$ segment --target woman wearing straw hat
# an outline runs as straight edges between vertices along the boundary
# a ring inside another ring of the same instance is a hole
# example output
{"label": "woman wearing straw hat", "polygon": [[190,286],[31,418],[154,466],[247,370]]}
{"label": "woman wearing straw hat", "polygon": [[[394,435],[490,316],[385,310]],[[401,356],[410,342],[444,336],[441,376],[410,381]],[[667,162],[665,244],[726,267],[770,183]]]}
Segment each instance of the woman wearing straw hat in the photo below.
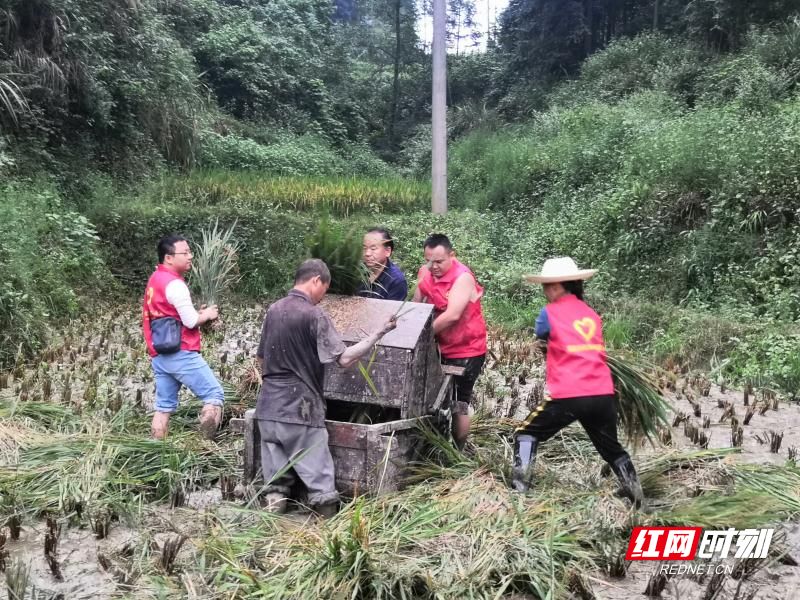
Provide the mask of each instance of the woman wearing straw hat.
{"label": "woman wearing straw hat", "polygon": [[583,426],[597,450],[619,478],[623,493],[639,504],[642,499],[641,485],[630,458],[618,441],[616,426],[617,417],[612,376],[607,363],[600,316],[583,301],[583,282],[598,273],[593,269],[579,269],[571,258],[563,257],[546,260],[540,274],[524,276],[525,281],[542,284],[548,303],[536,320],[536,336],[547,341],[546,377],[549,394],[514,433],[515,451],[512,484],[517,491],[526,492],[532,483],[532,473],[537,446],[577,419]]}

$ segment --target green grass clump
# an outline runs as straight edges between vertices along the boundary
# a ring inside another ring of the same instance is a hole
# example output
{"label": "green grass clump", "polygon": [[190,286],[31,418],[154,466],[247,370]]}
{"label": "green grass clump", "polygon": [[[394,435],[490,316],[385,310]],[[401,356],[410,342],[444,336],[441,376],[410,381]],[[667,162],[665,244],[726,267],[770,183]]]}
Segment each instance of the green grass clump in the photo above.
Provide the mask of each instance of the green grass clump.
{"label": "green grass clump", "polygon": [[220,228],[219,223],[215,222],[213,227],[204,229],[201,233],[200,243],[196,246],[191,273],[191,284],[198,292],[198,300],[200,304],[211,306],[219,303],[220,297],[230,289],[240,278],[238,267],[238,252],[242,247],[233,235],[235,224],[229,228]]}
{"label": "green grass clump", "polygon": [[63,206],[64,202],[55,186],[46,181],[0,183],[0,366],[6,366],[19,357],[23,358],[45,345],[50,325],[54,320],[78,315],[84,300],[83,291],[113,287],[113,282],[101,257],[94,225],[84,216]]}

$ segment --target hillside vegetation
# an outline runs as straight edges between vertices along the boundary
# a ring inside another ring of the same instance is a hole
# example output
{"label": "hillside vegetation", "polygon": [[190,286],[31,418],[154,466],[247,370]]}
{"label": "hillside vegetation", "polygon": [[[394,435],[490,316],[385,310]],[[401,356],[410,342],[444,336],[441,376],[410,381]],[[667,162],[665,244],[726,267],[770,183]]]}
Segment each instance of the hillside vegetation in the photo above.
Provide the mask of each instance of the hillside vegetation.
{"label": "hillside vegetation", "polygon": [[[47,345],[51,328],[107,299],[135,297],[154,260],[151,249],[159,235],[176,230],[195,236],[213,219],[236,226],[242,241],[240,295],[268,299],[286,288],[310,230],[324,213],[341,229],[387,224],[398,239],[398,260],[413,277],[421,261],[420,243],[430,231],[446,231],[485,284],[492,319],[517,326],[529,324],[542,297],[520,284],[520,273],[537,268],[546,257],[565,253],[602,271],[589,289],[606,316],[611,344],[639,349],[655,360],[714,368],[740,379],[760,378],[790,390],[800,378],[800,363],[794,359],[800,303],[797,266],[800,34],[795,3],[661,2],[566,3],[558,31],[549,29],[555,5],[551,0],[514,1],[508,7],[486,53],[464,54],[458,26],[450,26],[450,213],[444,217],[429,216],[429,60],[413,26],[422,9],[409,2],[357,3],[300,0],[67,2],[2,0],[0,4],[0,174],[0,363],[15,363]],[[461,15],[466,3],[452,2],[451,14]],[[579,6],[594,5],[590,21]]]}

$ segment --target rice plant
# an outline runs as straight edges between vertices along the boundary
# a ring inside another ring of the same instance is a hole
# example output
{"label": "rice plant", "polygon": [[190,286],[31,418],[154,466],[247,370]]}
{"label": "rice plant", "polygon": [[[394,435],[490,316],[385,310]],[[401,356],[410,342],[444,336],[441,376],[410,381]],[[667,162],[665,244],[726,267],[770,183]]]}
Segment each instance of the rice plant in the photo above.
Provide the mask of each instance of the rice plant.
{"label": "rice plant", "polygon": [[238,252],[241,248],[239,243],[235,240],[233,235],[235,224],[227,229],[222,229],[216,221],[212,228],[202,230],[201,235],[201,240],[195,252],[192,264],[191,283],[197,291],[201,303],[210,306],[218,303],[222,295],[240,279],[238,267]]}
{"label": "rice plant", "polygon": [[331,274],[330,293],[346,295],[352,295],[363,281],[366,274],[362,259],[361,234],[354,229],[344,231],[333,227],[328,218],[323,218],[319,223],[315,231],[308,239],[306,243],[310,257],[323,260],[329,268]]}
{"label": "rice plant", "polygon": [[74,411],[70,410],[64,405],[41,402],[30,402],[8,401],[2,400],[0,404],[0,418],[7,419],[26,419],[41,425],[47,429],[56,430],[63,427],[67,428],[80,427],[79,417],[75,415]]}
{"label": "rice plant", "polygon": [[6,571],[5,576],[9,600],[25,600],[28,589],[30,574],[30,565],[24,563],[20,560],[14,560]]}
{"label": "rice plant", "polygon": [[184,199],[195,204],[214,206],[223,205],[246,208],[265,207],[297,211],[310,210],[327,211],[347,216],[358,211],[377,208],[383,211],[407,210],[427,207],[430,202],[430,187],[428,183],[395,178],[374,179],[331,177],[273,177],[250,171],[229,172],[196,171],[186,176],[165,178],[156,186],[155,193],[158,198],[171,200]]}
{"label": "rice plant", "polygon": [[610,352],[607,358],[614,381],[617,397],[619,417],[622,423],[625,435],[630,441],[645,437],[653,444],[658,438],[658,433],[660,428],[669,428],[670,424],[668,417],[671,407],[642,368],[629,359]]}
{"label": "rice plant", "polygon": [[221,567],[216,582],[241,597],[256,595],[267,598],[314,598],[326,597],[421,598],[450,597],[495,598],[511,592],[529,593],[541,597],[563,593],[569,570],[590,564],[589,551],[576,542],[577,531],[570,522],[570,512],[551,511],[552,506],[537,499],[514,498],[505,486],[489,476],[480,473],[456,482],[449,480],[411,488],[405,493],[374,500],[357,500],[346,506],[340,514],[320,528],[286,529],[278,520],[262,521],[246,532],[241,527],[221,532],[204,547],[201,561]]}
{"label": "rice plant", "polygon": [[13,490],[16,505],[3,510],[22,510],[35,514],[58,514],[81,513],[91,506],[120,506],[137,497],[149,500],[167,500],[176,488],[193,489],[202,486],[209,486],[232,467],[232,457],[215,446],[206,446],[193,434],[173,434],[167,442],[148,439],[140,436],[91,432],[44,443],[20,450],[17,464],[0,467],[0,490]]}

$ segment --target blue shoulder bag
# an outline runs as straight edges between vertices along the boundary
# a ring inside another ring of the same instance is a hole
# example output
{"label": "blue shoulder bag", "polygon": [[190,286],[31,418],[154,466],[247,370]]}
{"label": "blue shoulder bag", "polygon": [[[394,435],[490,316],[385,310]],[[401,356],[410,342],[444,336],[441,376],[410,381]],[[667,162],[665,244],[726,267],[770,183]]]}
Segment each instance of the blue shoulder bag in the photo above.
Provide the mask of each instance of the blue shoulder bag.
{"label": "blue shoulder bag", "polygon": [[160,355],[165,355],[177,353],[181,348],[181,342],[182,324],[178,319],[171,317],[164,317],[150,321],[151,335],[152,344],[155,351]]}

